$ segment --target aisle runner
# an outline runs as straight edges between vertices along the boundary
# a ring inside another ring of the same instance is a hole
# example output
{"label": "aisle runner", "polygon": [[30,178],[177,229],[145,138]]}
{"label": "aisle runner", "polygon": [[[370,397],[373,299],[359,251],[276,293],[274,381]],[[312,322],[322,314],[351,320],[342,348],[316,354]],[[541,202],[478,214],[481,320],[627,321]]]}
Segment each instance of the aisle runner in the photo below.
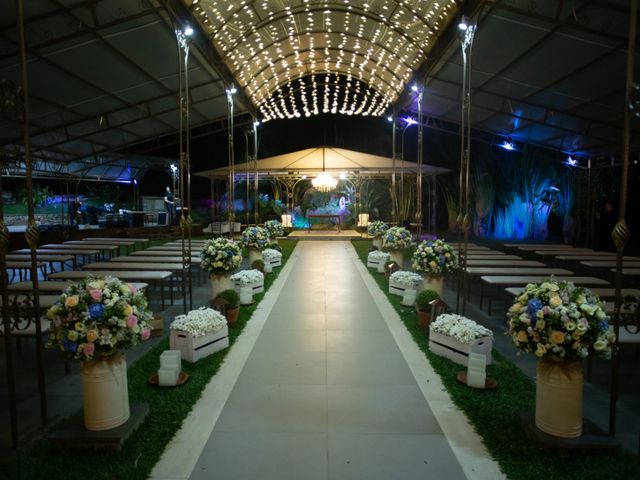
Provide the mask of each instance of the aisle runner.
{"label": "aisle runner", "polygon": [[[196,480],[216,478],[269,479],[426,479],[500,478],[496,468],[478,469],[477,456],[484,454],[461,414],[450,408],[446,417],[462,416],[463,433],[474,437],[465,453],[473,458],[463,471],[395,340],[388,325],[395,329],[394,319],[384,319],[361,275],[350,242],[301,242],[296,249],[298,257],[279,295],[204,448],[194,440],[193,450],[202,452],[189,478]],[[160,464],[154,471],[154,478],[186,478],[160,470]],[[456,448],[459,455],[465,440],[456,439]],[[189,446],[189,435],[185,429],[181,439]],[[439,391],[435,395],[442,399],[447,394]],[[423,356],[422,368],[430,370]],[[171,458],[170,452],[162,458]]]}

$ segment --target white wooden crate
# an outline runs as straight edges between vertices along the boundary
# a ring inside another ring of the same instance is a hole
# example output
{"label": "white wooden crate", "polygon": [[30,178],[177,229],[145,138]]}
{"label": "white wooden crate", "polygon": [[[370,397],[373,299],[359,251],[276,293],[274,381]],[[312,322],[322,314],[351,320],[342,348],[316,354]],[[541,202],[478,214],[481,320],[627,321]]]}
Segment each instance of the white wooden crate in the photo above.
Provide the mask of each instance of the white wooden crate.
{"label": "white wooden crate", "polygon": [[381,265],[383,265],[390,260],[390,256],[389,254],[385,254],[385,255],[382,259],[376,258],[372,258],[370,253],[367,258],[367,267],[372,268],[376,268],[376,269]]}
{"label": "white wooden crate", "polygon": [[422,279],[418,281],[418,280],[414,281],[412,286],[408,287],[404,284],[399,284],[395,282],[391,277],[389,280],[389,293],[401,296],[404,296],[404,294],[407,289],[412,290],[416,290],[416,293],[420,291],[422,287]]}
{"label": "white wooden crate", "polygon": [[268,260],[263,258],[265,264],[269,264],[273,267],[279,267],[282,265],[282,261],[281,257],[277,257],[279,258],[273,258]]}
{"label": "white wooden crate", "polygon": [[430,329],[429,344],[429,349],[434,354],[448,358],[456,363],[466,366],[468,363],[468,356],[471,351],[485,355],[487,365],[492,363],[491,351],[492,349],[492,337],[484,337],[477,339],[472,344],[463,343],[453,338]]}
{"label": "white wooden crate", "polygon": [[177,330],[171,330],[170,337],[170,350],[180,350],[182,359],[191,362],[195,362],[202,358],[228,347],[229,346],[228,331],[226,324],[222,329],[217,332],[208,334],[203,337],[194,338],[191,333]]}
{"label": "white wooden crate", "polygon": [[239,280],[233,282],[233,286],[235,291],[240,295],[240,290],[243,286],[251,288],[253,295],[264,292],[264,276],[262,279],[245,285],[241,285]]}

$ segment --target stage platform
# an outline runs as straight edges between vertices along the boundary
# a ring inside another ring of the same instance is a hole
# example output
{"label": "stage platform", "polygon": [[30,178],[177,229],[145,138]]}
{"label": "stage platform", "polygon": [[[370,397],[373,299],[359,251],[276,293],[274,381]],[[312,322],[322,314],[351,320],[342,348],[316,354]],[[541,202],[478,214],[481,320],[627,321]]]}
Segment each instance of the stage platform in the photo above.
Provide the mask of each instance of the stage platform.
{"label": "stage platform", "polygon": [[354,230],[344,230],[340,231],[336,230],[313,230],[309,231],[305,228],[300,230],[294,230],[289,234],[288,238],[296,240],[321,240],[325,241],[334,240],[347,240],[360,239],[362,234]]}

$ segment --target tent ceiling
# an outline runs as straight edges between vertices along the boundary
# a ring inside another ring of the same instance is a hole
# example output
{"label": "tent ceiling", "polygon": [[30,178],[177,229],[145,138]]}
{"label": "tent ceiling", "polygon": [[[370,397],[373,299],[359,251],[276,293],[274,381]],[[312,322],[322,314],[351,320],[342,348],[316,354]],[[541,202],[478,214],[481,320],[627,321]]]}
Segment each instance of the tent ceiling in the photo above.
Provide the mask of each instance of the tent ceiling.
{"label": "tent ceiling", "polygon": [[[290,176],[313,175],[325,171],[332,173],[370,177],[388,177],[393,173],[394,161],[390,158],[339,148],[317,147],[257,160],[257,167],[254,162],[236,165],[236,173],[238,177],[244,178],[248,166],[250,172],[255,172],[256,168],[260,176],[267,177]],[[228,166],[196,173],[195,175],[211,178],[228,178],[229,172]],[[402,168],[406,174],[415,174],[417,170],[417,163],[395,160],[398,175]],[[422,171],[424,175],[436,175],[451,171],[447,169],[423,164]]]}
{"label": "tent ceiling", "polygon": [[[506,1],[489,0],[479,21],[472,54],[472,126],[523,141],[539,144],[568,153],[588,156],[613,153],[620,150],[622,142],[622,124],[629,5],[626,0],[555,2]],[[459,42],[454,42],[429,73],[426,83],[425,111],[433,117],[459,123],[462,64]],[[634,147],[638,150],[640,138],[636,133]],[[634,132],[640,133],[636,122]]]}
{"label": "tent ceiling", "polygon": [[[67,162],[88,158],[174,133],[178,130],[178,47],[166,6],[170,1],[145,0],[138,2],[126,0],[30,0],[24,2],[28,60],[33,155],[40,160]],[[223,117],[226,111],[226,101],[220,73],[198,48],[192,48],[189,66],[191,93],[191,121],[193,126],[204,125]],[[15,2],[8,1],[0,3],[0,80],[8,80],[15,86],[20,84]],[[0,148],[10,155],[21,153],[22,141],[21,124],[15,116],[0,113]],[[236,112],[243,113],[239,104]]]}
{"label": "tent ceiling", "polygon": [[[456,0],[286,0],[250,0],[221,2],[216,0],[184,0],[211,36],[214,45],[227,64],[242,88],[267,119],[294,115],[296,107],[291,86],[294,82],[298,91],[309,96],[303,105],[312,104],[305,113],[320,110],[324,94],[340,81],[325,74],[339,75],[363,81],[370,88],[364,91],[354,88],[349,100],[360,106],[365,96],[370,94],[369,103],[375,105],[363,112],[381,115],[387,106],[394,102],[414,72],[424,60],[442,31],[453,18],[457,9]],[[306,83],[295,83],[308,76]],[[353,86],[342,83],[342,89]],[[334,97],[334,89],[327,96]]]}

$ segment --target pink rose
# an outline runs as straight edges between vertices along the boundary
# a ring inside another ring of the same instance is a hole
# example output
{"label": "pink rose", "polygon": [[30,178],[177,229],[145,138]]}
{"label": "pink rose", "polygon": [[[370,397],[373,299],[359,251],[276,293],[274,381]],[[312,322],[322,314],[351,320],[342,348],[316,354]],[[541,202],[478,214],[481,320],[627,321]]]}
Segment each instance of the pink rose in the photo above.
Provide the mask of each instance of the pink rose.
{"label": "pink rose", "polygon": [[128,324],[129,328],[133,328],[137,325],[138,321],[137,317],[134,315],[130,315],[127,320],[127,326]]}
{"label": "pink rose", "polygon": [[131,294],[133,294],[135,295],[137,291],[136,287],[132,284],[128,284]]}
{"label": "pink rose", "polygon": [[95,349],[95,344],[93,343],[84,343],[83,346],[83,352],[86,357],[90,357],[94,355]]}
{"label": "pink rose", "polygon": [[96,289],[92,289],[90,290],[90,294],[91,298],[95,301],[99,301],[100,299],[101,301],[102,293],[100,290]]}
{"label": "pink rose", "polygon": [[146,328],[144,328],[141,332],[141,339],[143,340],[147,340],[150,336],[150,329]]}

